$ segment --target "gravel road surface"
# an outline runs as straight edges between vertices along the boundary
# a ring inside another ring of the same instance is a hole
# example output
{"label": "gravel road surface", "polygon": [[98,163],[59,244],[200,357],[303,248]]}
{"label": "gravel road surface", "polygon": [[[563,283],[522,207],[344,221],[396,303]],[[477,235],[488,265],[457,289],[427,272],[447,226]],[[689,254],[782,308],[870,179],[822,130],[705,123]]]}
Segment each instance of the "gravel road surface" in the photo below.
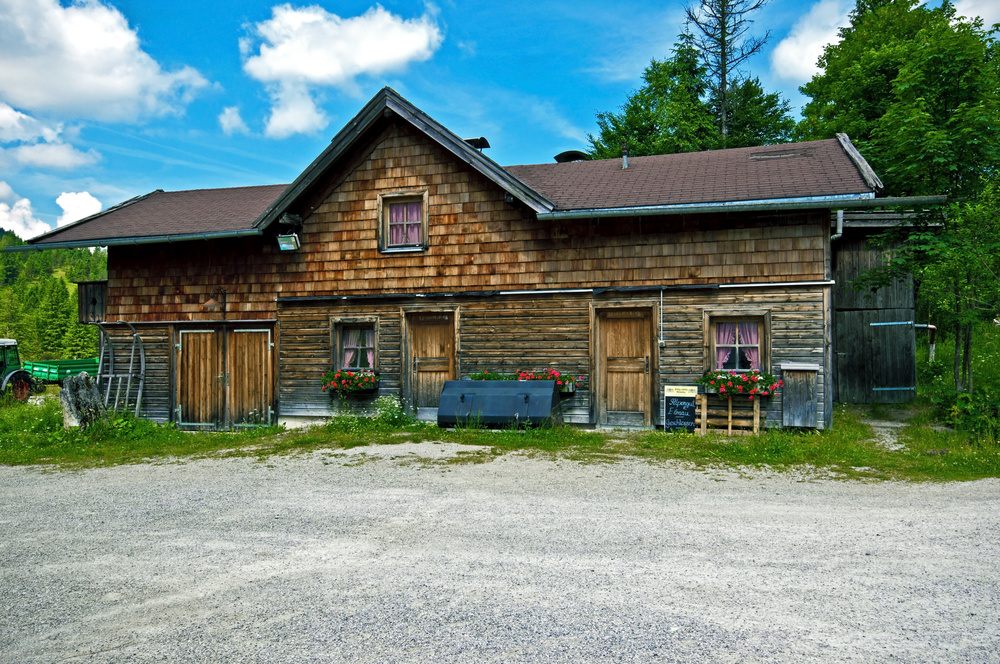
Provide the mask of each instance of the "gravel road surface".
{"label": "gravel road surface", "polygon": [[270,459],[199,460],[70,472],[0,467],[0,662],[664,662],[1000,662],[1000,480],[941,484],[861,483],[761,472],[700,471],[631,461],[594,465],[509,454],[483,464],[449,464],[456,446],[429,443],[322,452]]}

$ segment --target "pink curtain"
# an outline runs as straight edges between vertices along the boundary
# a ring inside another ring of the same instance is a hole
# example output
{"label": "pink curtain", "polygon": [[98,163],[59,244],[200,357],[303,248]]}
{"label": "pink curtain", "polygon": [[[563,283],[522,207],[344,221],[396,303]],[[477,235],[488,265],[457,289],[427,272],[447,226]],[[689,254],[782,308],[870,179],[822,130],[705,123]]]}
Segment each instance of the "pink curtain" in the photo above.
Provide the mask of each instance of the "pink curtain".
{"label": "pink curtain", "polygon": [[389,229],[390,237],[389,241],[391,245],[403,245],[406,238],[406,205],[402,204],[391,204],[390,208]]}
{"label": "pink curtain", "polygon": [[756,322],[738,323],[741,350],[749,363],[752,370],[760,370],[760,361],[759,341],[758,326]]}
{"label": "pink curtain", "polygon": [[716,370],[721,370],[729,359],[736,341],[736,324],[732,323],[717,323],[716,346]]}
{"label": "pink curtain", "polygon": [[406,232],[407,243],[417,245],[421,243],[421,219],[422,203],[416,202],[406,204],[407,211],[406,215],[407,219]]}
{"label": "pink curtain", "polygon": [[361,329],[349,329],[345,330],[343,349],[343,368],[353,368],[353,360],[355,356],[360,338]]}
{"label": "pink curtain", "polygon": [[397,246],[408,245],[420,245],[422,232],[421,216],[422,212],[422,203],[418,202],[390,204],[389,213],[389,244]]}
{"label": "pink curtain", "polygon": [[368,359],[367,368],[374,368],[375,343],[374,340],[374,329],[365,330],[365,345],[367,348],[367,361]]}

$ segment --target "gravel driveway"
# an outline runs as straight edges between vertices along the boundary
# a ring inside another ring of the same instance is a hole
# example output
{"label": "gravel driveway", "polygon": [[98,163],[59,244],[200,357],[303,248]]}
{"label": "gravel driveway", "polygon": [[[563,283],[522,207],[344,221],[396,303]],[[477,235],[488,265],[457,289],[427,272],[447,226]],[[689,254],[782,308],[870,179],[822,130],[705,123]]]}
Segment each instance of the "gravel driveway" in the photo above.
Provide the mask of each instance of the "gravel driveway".
{"label": "gravel driveway", "polygon": [[841,662],[1000,662],[1000,480],[942,484],[858,483],[767,473],[703,472],[630,461],[600,465],[509,455],[484,464],[447,464],[455,445],[423,444],[313,453],[261,462],[249,459],[205,460],[69,472],[0,467],[0,659],[4,662]]}

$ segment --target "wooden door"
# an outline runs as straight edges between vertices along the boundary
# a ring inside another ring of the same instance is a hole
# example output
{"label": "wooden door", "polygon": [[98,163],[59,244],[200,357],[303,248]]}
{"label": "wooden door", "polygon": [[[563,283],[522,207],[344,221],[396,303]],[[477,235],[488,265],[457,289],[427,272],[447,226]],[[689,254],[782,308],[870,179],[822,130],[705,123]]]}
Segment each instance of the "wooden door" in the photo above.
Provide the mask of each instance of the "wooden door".
{"label": "wooden door", "polygon": [[449,312],[410,313],[407,318],[409,337],[409,356],[411,364],[410,385],[410,397],[418,417],[429,419],[436,418],[436,412],[444,382],[455,379],[456,375],[454,314]]}
{"label": "wooden door", "polygon": [[229,424],[233,426],[249,426],[272,423],[272,353],[271,330],[237,329],[229,332],[226,347],[226,359],[228,383],[227,395]]}
{"label": "wooden door", "polygon": [[223,335],[217,330],[181,330],[179,334],[177,374],[177,404],[176,411],[178,427],[217,427],[224,419],[224,389],[225,377],[223,369]]}
{"label": "wooden door", "polygon": [[180,330],[177,351],[176,421],[180,428],[201,428],[228,429],[234,426],[245,426],[271,423],[273,396],[271,329],[201,329],[203,330]]}
{"label": "wooden door", "polygon": [[598,387],[598,423],[610,426],[651,426],[651,390],[651,313],[647,310],[615,310],[598,313],[598,342],[597,355],[598,375],[601,383]]}

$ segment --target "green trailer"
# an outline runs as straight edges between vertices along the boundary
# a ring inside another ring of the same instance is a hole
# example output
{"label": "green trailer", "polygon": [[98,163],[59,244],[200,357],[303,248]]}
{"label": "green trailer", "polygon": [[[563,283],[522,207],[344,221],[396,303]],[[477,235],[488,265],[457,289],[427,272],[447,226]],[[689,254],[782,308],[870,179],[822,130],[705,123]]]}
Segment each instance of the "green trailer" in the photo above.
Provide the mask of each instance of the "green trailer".
{"label": "green trailer", "polygon": [[29,372],[36,381],[44,384],[60,383],[67,377],[77,375],[83,371],[95,377],[99,367],[99,358],[88,358],[73,360],[57,360],[42,362],[35,362],[29,361],[23,362],[23,369]]}

